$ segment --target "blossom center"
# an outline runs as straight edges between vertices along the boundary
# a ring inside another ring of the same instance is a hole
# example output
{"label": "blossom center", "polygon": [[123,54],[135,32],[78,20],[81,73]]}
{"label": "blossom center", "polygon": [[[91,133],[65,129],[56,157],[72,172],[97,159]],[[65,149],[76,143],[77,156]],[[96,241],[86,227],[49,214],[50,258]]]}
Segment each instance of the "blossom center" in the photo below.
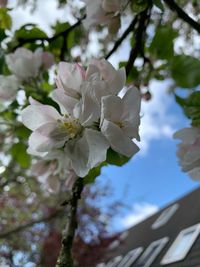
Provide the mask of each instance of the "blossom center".
{"label": "blossom center", "polygon": [[60,126],[62,130],[66,131],[68,136],[70,137],[68,138],[74,138],[81,132],[82,128],[81,124],[79,123],[78,119],[70,118],[72,117],[68,117],[64,116],[66,117],[61,121],[58,122],[60,122]]}

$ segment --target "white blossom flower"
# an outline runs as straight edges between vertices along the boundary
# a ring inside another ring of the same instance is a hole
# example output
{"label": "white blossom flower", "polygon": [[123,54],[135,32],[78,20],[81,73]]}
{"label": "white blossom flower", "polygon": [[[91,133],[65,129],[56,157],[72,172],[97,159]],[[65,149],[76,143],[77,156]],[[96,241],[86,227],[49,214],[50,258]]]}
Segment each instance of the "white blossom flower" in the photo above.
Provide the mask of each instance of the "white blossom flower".
{"label": "white blossom flower", "polygon": [[60,190],[61,186],[61,181],[63,181],[66,189],[70,190],[76,177],[77,177],[71,167],[69,158],[67,158],[63,150],[57,150],[46,154],[43,158],[38,160],[32,164],[31,170],[31,174],[36,177],[36,178],[48,191],[52,193],[56,193]]}
{"label": "white blossom flower", "polygon": [[[53,98],[59,104],[62,116],[53,106],[43,105],[38,102],[31,101],[31,105],[24,109],[22,113],[22,120],[25,126],[33,131],[29,139],[29,151],[44,152],[50,152],[59,149],[64,149],[66,156],[70,159],[72,168],[78,176],[83,177],[89,172],[89,170],[98,165],[106,159],[106,155],[109,145],[105,137],[91,125],[89,127],[85,127],[81,117],[85,117],[84,115],[79,118],[75,117],[76,109],[76,105],[68,106],[69,102],[74,99],[63,94],[59,97],[60,89],[54,91],[55,93]],[[88,113],[87,108],[83,111]]]}
{"label": "white blossom flower", "polygon": [[90,94],[90,96],[100,107],[101,97],[107,95],[117,95],[125,85],[126,78],[125,69],[123,68],[116,70],[108,61],[104,60],[92,60],[89,65],[86,71],[78,64],[72,64],[64,62],[59,63],[58,68],[58,74],[56,78],[56,83],[58,88],[64,90],[67,95],[76,99],[79,100],[86,94]]}
{"label": "white blossom flower", "polygon": [[120,26],[120,17],[119,15],[121,11],[122,13],[123,6],[125,6],[127,1],[117,0],[82,0],[85,2],[86,6],[86,15],[87,15],[86,19],[83,23],[87,30],[90,26],[100,25],[98,24],[107,25],[110,29],[109,33],[112,33],[117,32]]}
{"label": "white blossom flower", "polygon": [[174,138],[183,140],[182,141],[182,143],[178,144],[178,148],[177,155],[179,158],[179,162],[181,166],[183,171],[188,173],[193,180],[195,180],[199,181],[200,179],[200,128],[196,127],[192,127],[190,128],[184,128],[178,131],[174,134]]}
{"label": "white blossom flower", "polygon": [[40,48],[33,52],[25,48],[17,48],[15,52],[6,56],[6,62],[10,71],[17,76],[20,80],[25,81],[29,79],[30,78],[34,78],[38,76],[41,67],[44,66],[44,68],[50,67],[52,65],[52,61],[53,59],[50,53],[45,52],[41,49]]}
{"label": "white blossom flower", "polygon": [[6,76],[0,75],[0,100],[3,101],[10,101],[14,100],[17,94],[18,89],[19,85],[19,82],[17,78],[13,75]]}
{"label": "white blossom flower", "polygon": [[117,96],[106,96],[102,98],[101,124],[101,130],[102,132],[109,142],[111,146],[111,148],[119,153],[129,157],[138,152],[139,148],[137,146],[131,139],[135,138],[139,140],[138,128],[140,123],[140,115],[139,117],[141,99],[140,94],[138,90],[131,87],[126,93],[122,99]]}
{"label": "white blossom flower", "polygon": [[61,150],[64,154],[63,158],[69,159],[64,165],[67,170],[73,170],[77,176],[82,177],[86,176],[90,170],[106,160],[107,154],[107,149],[110,147],[117,152],[130,157],[138,151],[138,147],[132,142],[132,138],[139,139],[138,130],[140,119],[139,113],[140,109],[140,97],[139,92],[135,89],[129,89],[122,99],[117,96],[124,86],[126,78],[124,68],[116,71],[110,63],[105,60],[98,61],[93,59],[86,71],[78,64],[72,64],[61,62],[58,68],[58,74],[56,79],[57,89],[50,94],[51,98],[59,105],[60,113],[52,106],[42,104],[34,99],[30,98],[30,105],[22,111],[22,120],[25,126],[33,131],[29,139],[29,144],[28,153],[45,158],[56,151]]}

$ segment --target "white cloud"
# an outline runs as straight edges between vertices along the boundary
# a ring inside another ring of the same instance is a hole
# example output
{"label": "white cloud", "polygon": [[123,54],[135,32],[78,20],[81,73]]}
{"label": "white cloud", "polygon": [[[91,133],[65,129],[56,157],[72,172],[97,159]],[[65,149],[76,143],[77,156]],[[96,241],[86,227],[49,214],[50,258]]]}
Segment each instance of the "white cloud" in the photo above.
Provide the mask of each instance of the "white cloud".
{"label": "white cloud", "polygon": [[137,203],[133,204],[132,210],[131,213],[130,213],[123,218],[120,219],[119,223],[121,226],[121,227],[123,230],[131,227],[134,225],[135,225],[152,215],[158,211],[158,206],[149,203],[143,202],[141,203]]}
{"label": "white cloud", "polygon": [[171,139],[172,135],[175,131],[175,127],[174,127],[176,120],[175,116],[170,112],[171,103],[172,99],[170,95],[167,93],[167,89],[169,86],[169,82],[164,82],[152,81],[149,87],[151,92],[153,96],[151,100],[147,102],[143,101],[142,100],[141,115],[142,115],[140,129],[140,134],[141,140],[138,144],[141,149],[140,155],[146,154],[150,145],[151,141],[160,139],[165,138]]}

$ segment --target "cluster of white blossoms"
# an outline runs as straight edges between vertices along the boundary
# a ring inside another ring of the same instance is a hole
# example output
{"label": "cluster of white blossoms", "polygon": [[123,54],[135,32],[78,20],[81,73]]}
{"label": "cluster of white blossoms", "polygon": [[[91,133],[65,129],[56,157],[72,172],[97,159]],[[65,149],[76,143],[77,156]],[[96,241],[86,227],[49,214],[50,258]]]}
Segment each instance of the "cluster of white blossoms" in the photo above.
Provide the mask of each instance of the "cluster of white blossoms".
{"label": "cluster of white blossoms", "polygon": [[85,2],[86,6],[86,19],[84,22],[85,27],[88,28],[91,26],[99,25],[108,25],[109,33],[113,33],[117,32],[120,26],[120,14],[122,11],[127,2],[127,0],[82,0]]}
{"label": "cluster of white blossoms", "polygon": [[12,101],[16,96],[19,87],[23,82],[27,82],[33,79],[38,77],[41,70],[47,70],[52,66],[54,62],[54,58],[52,54],[48,52],[44,52],[40,47],[34,52],[31,51],[25,48],[18,48],[15,52],[10,54],[6,55],[6,62],[10,71],[13,75],[6,76],[0,75],[0,101]]}
{"label": "cluster of white blossoms", "polygon": [[93,60],[86,70],[78,64],[72,64],[64,62],[59,63],[58,72],[56,79],[57,88],[50,95],[53,100],[58,104],[60,112],[52,106],[48,105],[44,105],[31,98],[30,105],[22,111],[22,121],[26,127],[33,131],[29,139],[29,153],[37,156],[45,157],[54,153],[62,154],[63,169],[71,171],[72,169],[78,177],[85,177],[90,170],[106,160],[107,155],[107,151],[110,147],[115,151],[130,158],[134,154],[139,150],[136,144],[131,140],[135,138],[139,141],[138,129],[140,121],[140,107],[141,99],[139,91],[130,87],[121,99],[118,94],[124,86],[126,80],[125,69],[115,70],[111,64],[105,60]]}
{"label": "cluster of white blossoms", "polygon": [[200,128],[196,127],[192,127],[190,128],[184,128],[178,131],[174,134],[174,138],[180,139],[183,141],[178,146],[177,156],[179,157],[180,161],[179,161],[183,171],[188,173],[193,180],[199,181],[200,179]]}

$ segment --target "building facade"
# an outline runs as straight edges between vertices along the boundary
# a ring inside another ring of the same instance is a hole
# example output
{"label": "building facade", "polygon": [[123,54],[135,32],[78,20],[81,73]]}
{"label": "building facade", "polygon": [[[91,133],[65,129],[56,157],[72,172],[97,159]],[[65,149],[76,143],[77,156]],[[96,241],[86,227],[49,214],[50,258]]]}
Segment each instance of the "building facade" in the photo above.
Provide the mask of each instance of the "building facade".
{"label": "building facade", "polygon": [[121,244],[115,249],[114,253],[108,251],[108,261],[100,263],[95,267],[200,267],[200,187],[180,199],[177,200],[142,222],[136,225],[127,231],[127,236],[122,244]]}

